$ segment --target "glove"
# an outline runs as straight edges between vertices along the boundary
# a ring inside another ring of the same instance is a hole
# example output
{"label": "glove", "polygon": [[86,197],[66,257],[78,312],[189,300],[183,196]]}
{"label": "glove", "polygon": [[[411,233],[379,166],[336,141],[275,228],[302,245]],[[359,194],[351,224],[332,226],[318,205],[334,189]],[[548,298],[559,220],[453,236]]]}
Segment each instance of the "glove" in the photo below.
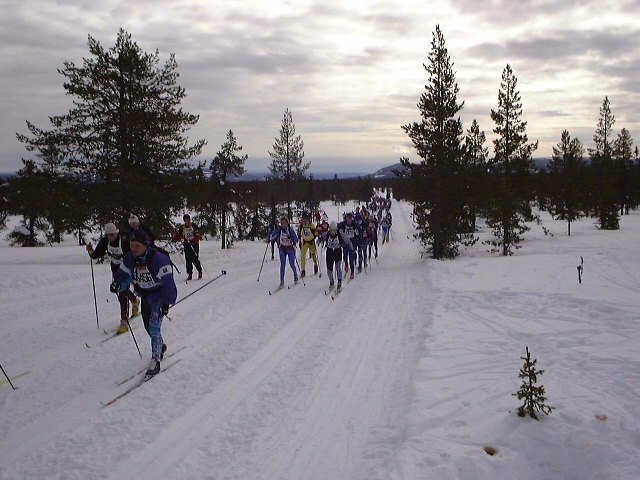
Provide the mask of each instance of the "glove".
{"label": "glove", "polygon": [[110,285],[110,291],[113,293],[119,293],[120,287],[120,283],[114,280]]}
{"label": "glove", "polygon": [[168,304],[162,304],[161,309],[162,314],[163,316],[167,316],[169,312],[170,305]]}

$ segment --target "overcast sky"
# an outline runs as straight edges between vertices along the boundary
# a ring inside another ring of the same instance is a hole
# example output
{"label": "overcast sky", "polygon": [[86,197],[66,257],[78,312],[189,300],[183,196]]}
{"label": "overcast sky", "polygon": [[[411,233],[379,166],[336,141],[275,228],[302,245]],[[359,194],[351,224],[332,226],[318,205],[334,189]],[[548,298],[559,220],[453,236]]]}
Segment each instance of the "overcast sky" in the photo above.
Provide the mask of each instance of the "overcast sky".
{"label": "overcast sky", "polygon": [[179,83],[188,91],[184,109],[201,117],[188,138],[208,140],[202,159],[211,159],[231,129],[249,157],[248,170],[265,170],[286,108],[291,109],[294,123],[305,144],[305,158],[315,171],[372,171],[397,162],[402,155],[417,158],[401,125],[420,119],[416,104],[427,80],[424,68],[436,23],[441,25],[460,89],[458,100],[466,102],[461,114],[466,131],[475,117],[489,139],[493,138],[490,111],[496,108],[501,73],[509,62],[518,80],[529,138],[541,142],[535,156],[550,156],[552,146],[558,143],[563,128],[590,146],[604,96],[608,96],[616,119],[615,133],[625,126],[640,143],[640,0],[430,0],[374,1],[292,0],[288,1],[120,0],[0,0],[0,171],[15,171],[28,154],[16,139],[15,132],[26,133],[26,119],[45,129],[49,127],[48,116],[67,112],[69,105],[58,70],[66,60],[80,64],[88,54],[87,35],[93,36],[107,48],[113,47],[119,27],[125,28],[144,51],[159,50],[162,60],[175,53],[180,75]]}

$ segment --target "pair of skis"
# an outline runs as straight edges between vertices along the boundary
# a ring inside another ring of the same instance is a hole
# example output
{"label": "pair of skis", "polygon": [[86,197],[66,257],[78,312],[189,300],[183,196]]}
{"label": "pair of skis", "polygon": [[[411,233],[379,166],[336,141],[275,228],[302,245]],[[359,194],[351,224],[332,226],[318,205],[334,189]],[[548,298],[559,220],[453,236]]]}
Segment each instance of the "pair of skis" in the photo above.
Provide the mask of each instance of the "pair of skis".
{"label": "pair of skis", "polygon": [[330,286],[327,291],[326,289],[325,291],[325,295],[330,296],[332,300],[336,300],[334,299],[342,292],[344,287],[338,288],[334,288],[334,286]]}
{"label": "pair of skis", "polygon": [[[283,284],[281,287],[279,284],[279,286],[272,290],[269,290],[268,292],[270,296],[274,295],[279,292],[285,289]],[[287,286],[288,291],[289,290],[300,284],[302,282],[298,282]]]}
{"label": "pair of skis", "polygon": [[[104,333],[110,335],[105,338],[91,345],[89,343],[85,343],[86,348],[91,348],[102,344],[108,341],[124,334],[128,332],[129,330],[122,332],[118,332],[119,327],[108,330],[103,330]],[[131,316],[130,321],[140,316],[140,314],[137,315],[132,317]]]}
{"label": "pair of skis", "polygon": [[103,408],[104,408],[113,404],[138,388],[161,373],[166,371],[181,361],[182,357],[174,360],[169,360],[175,355],[185,349],[187,347],[181,347],[181,348],[170,354],[164,357],[163,361],[169,361],[168,365],[163,366],[158,374],[149,376],[145,373],[147,369],[145,368],[138,371],[118,383],[118,386],[124,385],[131,380],[140,375],[143,375],[137,381],[123,392],[107,402],[101,402]]}

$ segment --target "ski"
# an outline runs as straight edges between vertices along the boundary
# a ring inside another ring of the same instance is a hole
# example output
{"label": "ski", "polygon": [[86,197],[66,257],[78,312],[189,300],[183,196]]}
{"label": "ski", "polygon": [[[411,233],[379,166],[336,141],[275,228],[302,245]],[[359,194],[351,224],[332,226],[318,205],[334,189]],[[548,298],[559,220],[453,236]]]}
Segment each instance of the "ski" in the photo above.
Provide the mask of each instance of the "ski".
{"label": "ski", "polygon": [[280,291],[284,290],[284,285],[280,286],[279,286],[272,290],[270,290],[268,291],[269,295],[274,295]]}
{"label": "ski", "polygon": [[[115,328],[107,329],[103,329],[103,332],[106,334],[112,334],[116,333],[119,328],[120,327],[113,327]],[[130,322],[139,317],[140,317],[141,314],[139,312],[139,314],[132,316],[129,318],[129,322]]]}
{"label": "ski", "polygon": [[226,270],[221,270],[221,273],[215,277],[207,281],[207,282],[200,286],[190,293],[176,302],[172,307],[174,307],[191,296],[216,280],[227,274]]}
{"label": "ski", "polygon": [[101,402],[103,408],[104,408],[115,403],[120,399],[124,397],[161,373],[167,370],[182,360],[181,358],[177,359],[177,360],[162,368],[158,374],[151,376],[146,375],[133,385],[123,392],[111,400],[107,402]]}
{"label": "ski", "polygon": [[341,288],[337,289],[335,291],[331,296],[332,301],[333,300],[341,293],[343,289]]}
{"label": "ski", "polygon": [[[32,372],[28,371],[16,375],[9,378],[12,381],[17,379],[30,373]],[[4,378],[1,382],[0,380],[0,386],[4,385],[9,383],[9,381],[5,379]]]}
{"label": "ski", "polygon": [[[117,383],[117,386],[120,386],[128,382],[137,376],[144,373],[147,369],[147,367],[144,368],[139,370],[125,379]],[[184,346],[169,354],[164,356],[163,361],[168,359],[172,357],[186,348],[186,346]]]}
{"label": "ski", "polygon": [[287,286],[287,289],[291,289],[300,284],[302,282],[297,282],[293,284]]}
{"label": "ski", "polygon": [[325,295],[329,295],[334,290],[334,286],[330,286],[327,290],[324,291]]}

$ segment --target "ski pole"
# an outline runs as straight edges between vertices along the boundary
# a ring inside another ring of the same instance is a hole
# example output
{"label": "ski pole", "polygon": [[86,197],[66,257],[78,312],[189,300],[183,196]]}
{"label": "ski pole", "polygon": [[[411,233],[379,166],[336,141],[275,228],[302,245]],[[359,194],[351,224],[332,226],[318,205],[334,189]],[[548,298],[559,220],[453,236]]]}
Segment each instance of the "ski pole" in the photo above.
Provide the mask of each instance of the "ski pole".
{"label": "ski pole", "polygon": [[142,358],[143,358],[138,345],[134,334],[128,319],[126,319],[127,324],[130,331],[135,344],[137,349],[141,359]]}
{"label": "ski pole", "polygon": [[98,313],[97,302],[95,284],[94,273],[93,264],[93,260],[90,256],[91,270],[91,272],[93,289],[94,303],[96,316],[97,328],[99,328],[99,318]]}
{"label": "ski pole", "polygon": [[5,376],[8,382],[11,386],[13,390],[15,390],[17,389],[12,383],[9,377],[5,371],[1,364],[0,363],[0,368]]}
{"label": "ski pole", "polygon": [[214,281],[221,277],[227,273],[226,270],[222,270],[220,274],[207,282],[203,285],[199,287],[195,290],[187,295],[176,302],[173,306],[174,307],[184,300],[185,300],[189,297],[208,285]]}
{"label": "ski pole", "polygon": [[259,280],[263,267],[266,257],[267,252],[270,244],[271,243],[267,241],[264,254],[263,259],[259,272],[257,280],[259,283]]}

